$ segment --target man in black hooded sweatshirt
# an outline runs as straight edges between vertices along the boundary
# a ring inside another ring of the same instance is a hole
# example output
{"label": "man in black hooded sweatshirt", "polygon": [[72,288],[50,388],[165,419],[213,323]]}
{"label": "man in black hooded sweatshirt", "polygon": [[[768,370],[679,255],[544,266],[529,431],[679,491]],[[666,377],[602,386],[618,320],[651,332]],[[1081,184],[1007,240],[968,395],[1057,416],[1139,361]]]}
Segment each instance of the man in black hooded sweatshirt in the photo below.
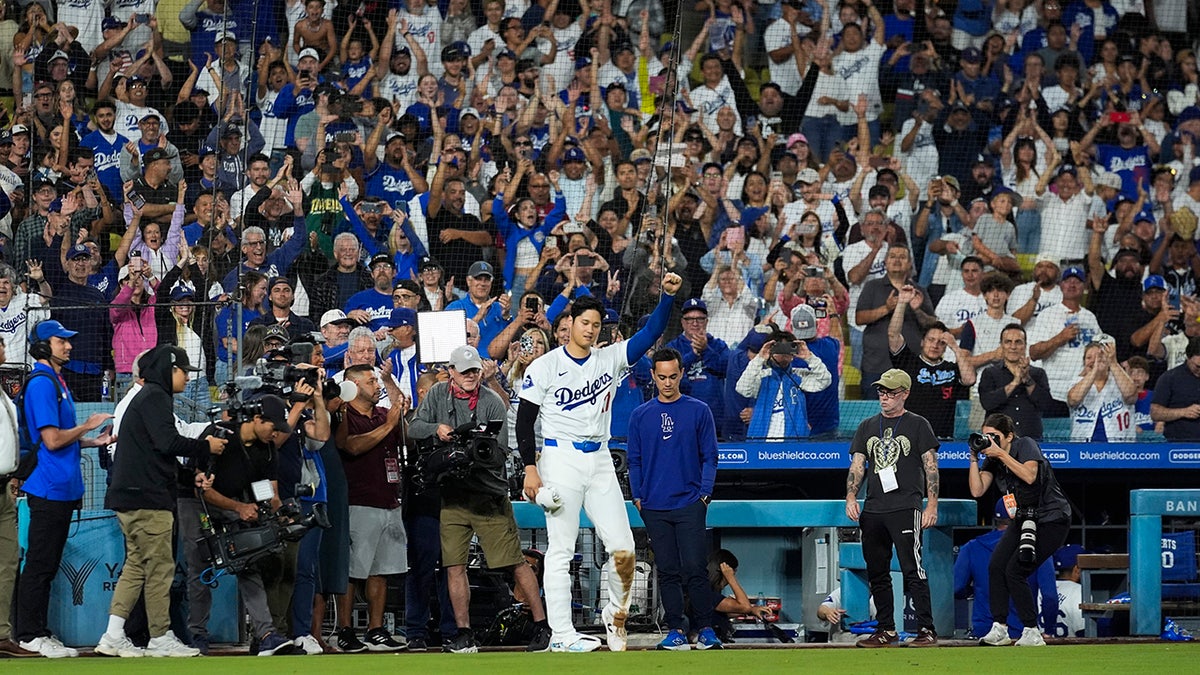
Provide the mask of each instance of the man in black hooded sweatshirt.
{"label": "man in black hooded sweatshirt", "polygon": [[[158,346],[138,361],[144,387],[134,398],[121,422],[111,479],[104,506],[116,512],[125,539],[126,559],[111,602],[108,626],[95,651],[110,656],[193,656],[200,652],[182,644],[169,629],[170,589],[175,570],[172,542],[177,479],[181,467],[176,457],[199,458],[222,453],[227,441],[212,434],[203,439],[190,439],[179,434],[173,412],[173,394],[183,392],[188,380],[188,373],[199,370],[190,365],[186,351],[177,346]],[[124,624],[133,606],[143,592],[151,638],[145,651],[135,647],[125,635]],[[207,487],[212,482],[197,476],[198,486]]]}

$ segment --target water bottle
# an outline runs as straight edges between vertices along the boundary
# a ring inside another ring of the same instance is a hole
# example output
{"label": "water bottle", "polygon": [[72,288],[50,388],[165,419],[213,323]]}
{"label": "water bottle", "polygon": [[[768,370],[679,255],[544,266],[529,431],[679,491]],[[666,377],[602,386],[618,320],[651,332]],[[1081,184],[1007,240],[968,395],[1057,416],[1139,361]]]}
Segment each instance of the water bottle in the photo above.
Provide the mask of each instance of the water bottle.
{"label": "water bottle", "polygon": [[108,402],[112,401],[112,390],[111,392],[112,380],[111,371],[105,370],[102,377],[101,394],[101,401]]}
{"label": "water bottle", "polygon": [[755,604],[757,606],[766,606],[766,602],[764,594],[760,592],[757,597]]}

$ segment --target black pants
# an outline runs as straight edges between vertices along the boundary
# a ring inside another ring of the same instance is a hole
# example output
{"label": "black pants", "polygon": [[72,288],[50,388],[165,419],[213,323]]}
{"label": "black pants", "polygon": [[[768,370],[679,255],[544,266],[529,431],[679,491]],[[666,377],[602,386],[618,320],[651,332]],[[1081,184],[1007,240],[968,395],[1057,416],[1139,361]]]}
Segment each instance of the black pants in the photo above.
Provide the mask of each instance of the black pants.
{"label": "black pants", "polygon": [[1038,627],[1035,600],[1028,582],[1029,576],[1057,550],[1064,544],[1070,528],[1069,521],[1038,523],[1035,561],[1031,563],[1022,563],[1017,559],[1021,521],[1015,521],[1005,531],[993,552],[989,564],[989,600],[992,616],[1002,618],[1008,616],[1010,598],[1023,627]]}
{"label": "black pants", "polygon": [[71,502],[50,500],[28,495],[29,518],[28,545],[25,557],[25,564],[18,581],[16,618],[14,634],[19,641],[27,641],[52,635],[47,626],[48,607],[52,581],[58,572],[69,531],[73,512],[80,505],[76,500]]}
{"label": "black pants", "polygon": [[934,630],[929,587],[922,561],[921,510],[915,509],[885,513],[862,513],[859,524],[871,596],[875,603],[879,630],[895,631],[895,613],[890,569],[893,547],[896,552],[904,580],[904,589],[911,599],[919,627]]}

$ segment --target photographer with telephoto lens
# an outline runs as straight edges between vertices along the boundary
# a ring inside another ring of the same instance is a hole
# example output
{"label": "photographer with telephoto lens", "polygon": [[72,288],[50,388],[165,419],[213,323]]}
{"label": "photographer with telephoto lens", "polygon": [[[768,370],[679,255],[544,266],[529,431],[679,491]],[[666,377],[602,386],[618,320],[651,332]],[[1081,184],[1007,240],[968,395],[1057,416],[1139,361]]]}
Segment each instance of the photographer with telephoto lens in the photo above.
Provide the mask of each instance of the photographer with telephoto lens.
{"label": "photographer with telephoto lens", "polygon": [[[979,433],[972,433],[969,438],[970,456],[968,479],[971,495],[976,498],[982,497],[994,481],[1000,490],[1005,507],[1013,522],[996,545],[989,563],[989,599],[993,618],[1007,617],[1011,598],[1018,617],[1025,627],[1016,644],[1020,646],[1044,646],[1045,642],[1037,626],[1037,611],[1027,578],[1064,543],[1069,532],[1071,508],[1037,442],[1028,437],[1016,437],[1013,419],[999,413],[987,416]],[[980,640],[980,645],[1001,646],[1012,644],[1007,625],[995,621],[989,633]],[[982,463],[978,460],[981,453],[985,458]]]}
{"label": "photographer with telephoto lens", "polygon": [[535,627],[528,651],[548,651],[550,644],[550,634],[535,575],[523,556],[504,474],[505,457],[496,438],[506,418],[506,403],[498,394],[480,385],[482,362],[476,348],[466,345],[454,349],[450,358],[450,382],[433,385],[420,404],[409,435],[422,445],[423,472],[427,479],[440,482],[442,504],[440,515],[443,566],[447,569],[450,597],[459,631],[448,647],[453,653],[473,653],[479,649],[470,626],[470,591],[466,567],[472,536],[477,535],[490,569],[511,568],[523,597],[536,599],[530,608]]}

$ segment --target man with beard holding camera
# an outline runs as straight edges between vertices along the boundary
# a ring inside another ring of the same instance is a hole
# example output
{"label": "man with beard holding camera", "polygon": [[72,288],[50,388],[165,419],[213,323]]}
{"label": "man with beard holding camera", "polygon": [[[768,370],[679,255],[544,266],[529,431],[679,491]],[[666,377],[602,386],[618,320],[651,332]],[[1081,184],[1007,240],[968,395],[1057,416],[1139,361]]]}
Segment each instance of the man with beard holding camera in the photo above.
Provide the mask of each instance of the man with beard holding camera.
{"label": "man with beard holding camera", "polygon": [[[190,364],[185,350],[175,346],[159,346],[140,361],[143,386],[129,405],[130,414],[124,417],[119,432],[118,451],[113,459],[112,480],[105,499],[106,507],[115,511],[125,538],[126,553],[123,568],[112,598],[108,626],[95,650],[100,654],[124,657],[157,656],[185,657],[199,655],[199,650],[185,646],[169,629],[170,589],[175,569],[172,541],[175,503],[175,481],[181,468],[176,457],[202,458],[208,454],[220,455],[228,441],[212,433],[203,439],[191,439],[180,434],[172,410],[174,393],[181,393],[187,385],[188,373],[199,370]],[[145,650],[135,647],[125,633],[125,623],[139,596],[144,593],[151,640]]]}
{"label": "man with beard holding camera", "polygon": [[[1014,522],[1005,532],[993,551],[989,566],[989,599],[992,616],[996,619],[1007,616],[1010,599],[1024,628],[1016,646],[1046,646],[1037,622],[1037,610],[1027,578],[1064,544],[1070,528],[1071,507],[1036,441],[1028,437],[1016,437],[1014,420],[1003,414],[991,414],[985,420],[979,433],[972,433],[968,441],[970,448],[968,479],[972,498],[982,497],[993,483],[997,484],[1009,516]],[[1003,646],[1013,644],[1006,624],[994,620],[990,632],[980,640],[980,645]],[[981,466],[979,454],[986,456]]]}
{"label": "man with beard holding camera", "polygon": [[[291,428],[287,421],[288,409],[283,399],[274,395],[264,395],[245,404],[253,414],[236,425],[224,452],[210,463],[208,472],[214,474],[213,486],[202,493],[202,499],[211,507],[213,520],[231,527],[258,522],[260,509],[253,496],[252,483],[269,480],[274,494],[269,504],[273,511],[281,505],[278,487],[279,456],[274,442],[277,434],[290,434]],[[238,588],[257,639],[259,656],[293,654],[297,648],[278,631],[273,623],[268,601],[264,577],[271,577],[281,572],[282,563],[279,555],[273,555],[251,566],[238,575]],[[203,594],[190,598],[190,622],[193,628],[199,625],[203,638],[211,604],[211,594]]]}
{"label": "man with beard holding camera", "polygon": [[[400,448],[404,442],[403,415],[409,405],[391,377],[390,370],[384,370],[383,382],[393,403],[389,409],[379,405],[381,386],[373,365],[356,364],[344,370],[345,378],[357,385],[357,396],[343,408],[342,420],[335,433],[336,444],[340,451],[349,489],[349,518],[351,537],[349,576],[351,580],[346,593],[338,597],[337,647],[343,652],[380,651],[399,651],[406,645],[396,640],[383,626],[387,576],[408,572],[407,537],[400,506],[401,472]],[[368,614],[368,626],[364,641],[359,640],[350,622],[357,580],[364,580]]]}
{"label": "man with beard holding camera", "polygon": [[[470,590],[466,567],[472,534],[477,535],[491,569],[511,569],[524,598],[539,598],[537,579],[523,556],[504,474],[504,454],[494,445],[489,457],[473,457],[466,476],[441,482],[442,509],[440,513],[443,566],[447,569],[450,597],[459,631],[450,645],[450,652],[473,653],[479,650],[470,627]],[[453,350],[450,361],[450,382],[434,384],[422,401],[411,427],[411,436],[418,441],[427,441],[436,453],[457,442],[472,440],[458,434],[456,430],[468,425],[473,429],[507,419],[507,404],[498,394],[480,385],[482,361],[475,347],[465,345]],[[549,650],[550,633],[542,603],[536,600],[530,608],[535,622],[535,633],[526,651],[539,652]]]}

